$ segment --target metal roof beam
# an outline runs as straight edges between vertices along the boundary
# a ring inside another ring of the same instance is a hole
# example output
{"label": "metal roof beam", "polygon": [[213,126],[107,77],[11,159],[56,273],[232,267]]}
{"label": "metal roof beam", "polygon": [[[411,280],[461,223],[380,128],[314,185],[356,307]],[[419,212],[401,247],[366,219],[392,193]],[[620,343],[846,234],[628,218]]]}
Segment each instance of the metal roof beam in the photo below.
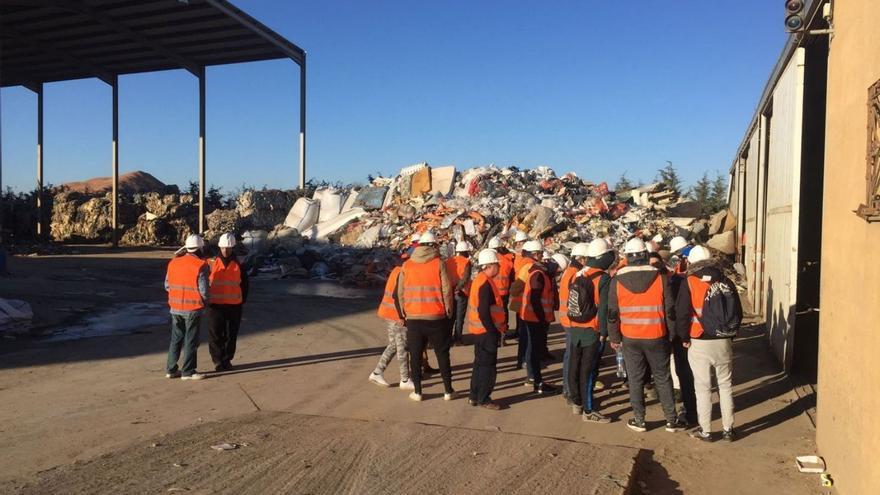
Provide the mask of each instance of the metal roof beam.
{"label": "metal roof beam", "polygon": [[95,77],[112,86],[115,77],[113,73],[92,63],[82,59],[72,54],[61,51],[48,44],[46,44],[27,35],[8,25],[3,25],[3,31],[23,43],[27,44],[45,53],[55,57],[75,66],[81,67],[89,71]]}
{"label": "metal roof beam", "polygon": [[207,3],[243,25],[272,44],[292,59],[302,66],[305,60],[305,54],[304,50],[285,39],[252,17],[237,8],[225,0],[206,0]]}
{"label": "metal roof beam", "polygon": [[82,2],[79,1],[74,4],[77,11],[93,19],[107,28],[112,29],[133,39],[181,66],[195,76],[199,78],[200,70],[200,66],[158,42],[143,35],[133,30],[127,26],[113,19],[105,14]]}

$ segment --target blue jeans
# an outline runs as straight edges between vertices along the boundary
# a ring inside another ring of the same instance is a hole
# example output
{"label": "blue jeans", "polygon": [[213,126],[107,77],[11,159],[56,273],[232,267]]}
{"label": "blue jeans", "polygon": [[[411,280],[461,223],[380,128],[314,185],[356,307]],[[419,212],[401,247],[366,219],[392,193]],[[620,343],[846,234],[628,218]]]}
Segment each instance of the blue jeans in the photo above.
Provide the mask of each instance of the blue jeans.
{"label": "blue jeans", "polygon": [[167,360],[166,373],[174,373],[178,371],[178,361],[183,347],[183,364],[180,370],[183,376],[189,376],[196,372],[197,360],[197,350],[199,343],[199,329],[201,318],[200,312],[187,315],[180,315],[172,314],[171,338]]}
{"label": "blue jeans", "polygon": [[584,395],[584,400],[585,410],[590,411],[595,409],[593,396],[595,384],[598,378],[601,361],[606,345],[606,341],[600,341],[598,344],[594,361],[594,367],[589,377]]}

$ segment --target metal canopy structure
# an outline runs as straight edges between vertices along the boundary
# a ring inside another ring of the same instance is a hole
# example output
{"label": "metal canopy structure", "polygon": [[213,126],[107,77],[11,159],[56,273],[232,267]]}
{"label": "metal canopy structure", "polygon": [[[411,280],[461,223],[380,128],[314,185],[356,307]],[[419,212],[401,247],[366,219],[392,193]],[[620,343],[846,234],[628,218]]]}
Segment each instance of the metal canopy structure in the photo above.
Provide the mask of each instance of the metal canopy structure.
{"label": "metal canopy structure", "polygon": [[[199,79],[199,231],[203,233],[205,225],[205,67],[209,66],[277,59],[291,59],[300,66],[300,84],[299,183],[301,188],[305,183],[306,81],[306,52],[225,0],[0,0],[0,87],[23,86],[37,93],[37,204],[43,217],[41,199],[43,188],[43,87],[44,83],[96,77],[112,87],[112,164],[114,245],[118,239],[118,180],[119,158],[118,133],[118,76],[123,75],[183,68]],[[2,189],[2,163],[0,163],[0,189]],[[36,228],[42,236],[42,220]]]}

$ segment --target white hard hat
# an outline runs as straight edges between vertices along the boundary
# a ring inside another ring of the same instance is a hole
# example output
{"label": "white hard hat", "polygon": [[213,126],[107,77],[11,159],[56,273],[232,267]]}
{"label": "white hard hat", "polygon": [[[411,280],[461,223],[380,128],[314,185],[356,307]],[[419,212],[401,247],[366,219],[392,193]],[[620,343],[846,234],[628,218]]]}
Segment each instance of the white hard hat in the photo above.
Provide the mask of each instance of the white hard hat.
{"label": "white hard hat", "polygon": [[597,258],[603,255],[608,252],[612,249],[608,242],[602,238],[596,238],[589,243],[587,251],[587,256],[593,258]]}
{"label": "white hard hat", "polygon": [[637,237],[630,240],[625,244],[624,251],[625,254],[630,254],[645,253],[647,250],[646,246],[643,240]]}
{"label": "white hard hat", "polygon": [[204,240],[200,235],[196,234],[192,234],[187,237],[185,243],[185,248],[189,251],[194,251],[200,249],[204,247]]}
{"label": "white hard hat", "polygon": [[218,243],[218,248],[231,248],[235,247],[236,243],[236,239],[233,233],[225,233],[220,236]]}
{"label": "white hard hat", "polygon": [[528,240],[523,246],[522,250],[528,252],[542,252],[543,248],[542,244],[536,240]]}
{"label": "white hard hat", "polygon": [[517,231],[515,235],[514,240],[516,242],[523,242],[528,241],[529,237],[526,233],[521,231]]}
{"label": "white hard hat", "polygon": [[652,240],[646,243],[646,248],[649,253],[654,253],[658,251],[658,247],[656,242]]}
{"label": "white hard hat", "polygon": [[411,242],[419,242],[420,240],[421,235],[418,233],[414,233],[411,237]]}
{"label": "white hard hat", "polygon": [[552,258],[552,254],[550,251],[544,250],[542,254],[542,260],[551,260]]}
{"label": "white hard hat", "polygon": [[675,236],[670,241],[670,252],[676,253],[688,245],[687,241],[681,236]]}
{"label": "white hard hat", "polygon": [[712,258],[711,252],[705,247],[701,245],[698,245],[692,248],[688,256],[688,262],[693,264],[702,261],[708,260]]}
{"label": "white hard hat", "polygon": [[590,244],[584,243],[577,243],[573,248],[571,252],[571,257],[586,257],[590,256],[589,253],[589,248],[592,244],[592,241]]}
{"label": "white hard hat", "polygon": [[468,241],[460,241],[456,243],[455,248],[455,252],[467,252],[472,250],[472,247]]}
{"label": "white hard hat", "polygon": [[502,247],[502,242],[497,236],[490,239],[488,244],[488,248],[491,249],[496,249]]}
{"label": "white hard hat", "polygon": [[657,244],[662,243],[663,239],[663,238],[662,234],[659,234],[659,233],[653,237],[652,240],[654,242],[659,243]]}
{"label": "white hard hat", "polygon": [[568,268],[570,262],[568,258],[564,255],[560,253],[552,254],[552,258],[556,263],[559,267],[559,271],[563,271]]}
{"label": "white hard hat", "polygon": [[496,251],[493,249],[485,249],[479,252],[477,264],[480,266],[483,266],[496,263],[500,263]]}
{"label": "white hard hat", "polygon": [[421,235],[419,241],[420,244],[433,244],[437,242],[435,237],[433,233],[429,231],[422,234]]}

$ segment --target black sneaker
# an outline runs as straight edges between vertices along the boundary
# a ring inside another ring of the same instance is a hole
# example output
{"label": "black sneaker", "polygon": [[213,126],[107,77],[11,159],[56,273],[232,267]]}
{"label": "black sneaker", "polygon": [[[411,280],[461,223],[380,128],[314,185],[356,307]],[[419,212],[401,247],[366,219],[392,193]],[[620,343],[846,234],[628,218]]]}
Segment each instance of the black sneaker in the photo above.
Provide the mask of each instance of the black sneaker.
{"label": "black sneaker", "polygon": [[474,400],[469,398],[468,400],[468,404],[472,406],[476,406],[478,405],[477,401]]}
{"label": "black sneaker", "polygon": [[686,424],[677,418],[673,421],[666,423],[665,430],[668,432],[678,432],[686,430]]}
{"label": "black sneaker", "polygon": [[732,442],[736,440],[736,436],[734,432],[735,431],[731,429],[729,430],[723,430],[722,437],[723,440],[727,442]]}
{"label": "black sneaker", "polygon": [[534,379],[530,378],[528,378],[524,381],[523,385],[527,387],[534,387],[535,385]]}
{"label": "black sneaker", "polygon": [[627,421],[626,425],[631,429],[638,432],[646,432],[646,425],[644,420],[640,420],[633,418]]}
{"label": "black sneaker", "polygon": [[712,442],[713,440],[711,434],[704,432],[700,427],[695,430],[688,433],[689,437],[706,442]]}
{"label": "black sneaker", "polygon": [[540,395],[553,395],[560,392],[560,389],[552,385],[547,384],[545,383],[534,386],[534,391]]}

